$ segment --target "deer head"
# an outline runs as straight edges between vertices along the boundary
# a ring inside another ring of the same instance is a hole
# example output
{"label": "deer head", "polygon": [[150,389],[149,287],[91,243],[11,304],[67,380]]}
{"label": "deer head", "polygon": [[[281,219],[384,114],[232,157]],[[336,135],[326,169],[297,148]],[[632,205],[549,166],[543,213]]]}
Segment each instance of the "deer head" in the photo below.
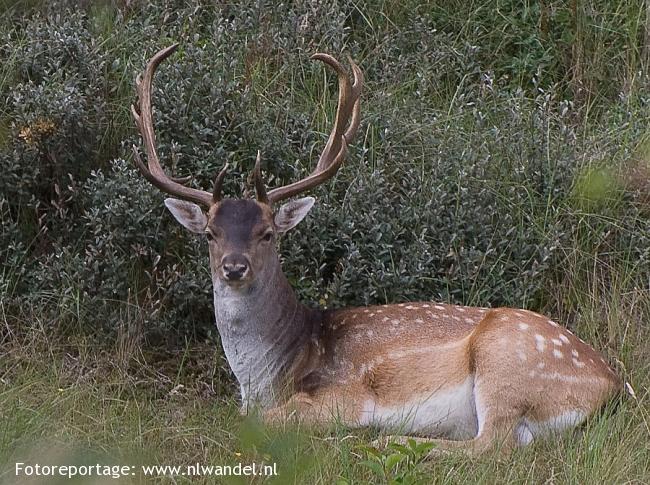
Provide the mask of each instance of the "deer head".
{"label": "deer head", "polygon": [[137,126],[142,136],[148,165],[143,163],[137,148],[133,146],[134,158],[142,175],[160,190],[175,197],[166,199],[164,203],[179,223],[194,233],[204,233],[208,239],[213,279],[234,288],[245,288],[258,279],[270,262],[277,261],[274,241],[277,235],[295,227],[308,213],[316,200],[310,196],[290,201],[278,207],[277,203],[307,191],[333,177],[345,159],[349,144],[358,130],[360,117],[360,97],[364,78],[358,66],[350,60],[353,77],[351,81],[342,65],[332,56],[321,53],[314,54],[312,58],[323,62],[338,72],[339,96],[335,122],[326,145],[313,172],[304,179],[267,192],[261,173],[261,156],[259,151],[253,173],[256,199],[223,199],[222,184],[227,172],[227,163],[217,176],[211,193],[186,186],[187,178],[175,178],[166,174],[161,165],[156,149],[151,96],[153,76],[160,63],[175,51],[177,44],[159,51],[151,58],[144,72],[136,81],[138,100],[132,111]]}

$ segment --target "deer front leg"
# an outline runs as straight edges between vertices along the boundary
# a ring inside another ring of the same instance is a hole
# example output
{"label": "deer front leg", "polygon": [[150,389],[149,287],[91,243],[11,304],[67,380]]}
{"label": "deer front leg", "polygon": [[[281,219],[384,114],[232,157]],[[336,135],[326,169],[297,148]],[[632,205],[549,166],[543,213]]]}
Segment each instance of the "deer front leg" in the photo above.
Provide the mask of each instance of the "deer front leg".
{"label": "deer front leg", "polygon": [[283,404],[265,411],[262,416],[267,423],[282,423],[293,420],[310,425],[323,426],[329,423],[338,422],[348,426],[358,426],[358,412],[351,403],[357,402],[343,389],[326,389],[312,395],[302,392],[294,394]]}
{"label": "deer front leg", "polygon": [[303,423],[312,424],[318,424],[324,421],[321,418],[320,414],[314,404],[315,404],[309,395],[304,393],[299,393],[291,396],[285,403],[270,409],[264,411],[263,416],[265,422],[273,424],[283,423],[291,420],[295,420]]}

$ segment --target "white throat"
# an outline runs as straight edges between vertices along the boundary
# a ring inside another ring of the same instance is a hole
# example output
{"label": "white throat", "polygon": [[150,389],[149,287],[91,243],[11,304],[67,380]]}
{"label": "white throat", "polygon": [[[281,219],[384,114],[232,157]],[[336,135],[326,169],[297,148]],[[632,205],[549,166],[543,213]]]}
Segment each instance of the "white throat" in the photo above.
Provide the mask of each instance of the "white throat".
{"label": "white throat", "polygon": [[304,307],[298,302],[277,264],[279,271],[274,271],[277,277],[268,279],[265,284],[245,290],[233,289],[218,277],[213,277],[213,289],[215,313],[215,319],[227,360],[240,385],[243,407],[253,404],[268,407],[273,405],[283,396],[276,396],[278,386],[282,385],[284,374],[289,368],[305,340],[306,312]]}

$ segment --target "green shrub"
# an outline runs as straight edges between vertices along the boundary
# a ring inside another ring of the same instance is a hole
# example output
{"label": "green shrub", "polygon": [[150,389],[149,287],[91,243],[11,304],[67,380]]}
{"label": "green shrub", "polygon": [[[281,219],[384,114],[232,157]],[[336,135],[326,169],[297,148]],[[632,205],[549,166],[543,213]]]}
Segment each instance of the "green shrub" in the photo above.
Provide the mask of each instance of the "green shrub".
{"label": "green shrub", "polygon": [[[118,8],[109,2],[66,11],[64,2],[50,2],[35,10],[13,11],[13,23],[3,23],[1,96],[7,101],[0,118],[1,290],[13,303],[29,302],[52,316],[52,326],[92,332],[114,332],[131,308],[137,308],[147,334],[213,333],[210,284],[205,242],[184,232],[163,209],[162,196],[132,168],[130,146],[140,143],[127,110],[134,97],[133,79],[156,49],[179,40],[182,47],[158,69],[154,102],[159,154],[174,175],[192,175],[194,185],[208,188],[216,171],[227,161],[232,164],[225,189],[233,197],[243,194],[257,148],[262,150],[265,174],[271,186],[286,183],[308,174],[330,131],[336,100],[335,75],[307,58],[313,51],[351,52],[366,74],[362,128],[338,177],[313,192],[319,201],[309,217],[281,243],[285,269],[302,299],[329,306],[427,299],[491,306],[559,307],[554,289],[572,270],[581,274],[595,261],[608,260],[610,270],[632,264],[631,284],[647,284],[650,240],[647,214],[624,184],[613,182],[626,167],[632,145],[644,136],[648,100],[603,89],[601,98],[579,96],[567,67],[565,27],[573,25],[559,2],[549,3],[551,28],[540,31],[541,9],[517,11],[512,3],[498,19],[475,8],[468,27],[459,26],[446,3],[436,1],[430,10],[410,4],[389,11],[387,5],[304,2],[274,6],[248,3],[215,5],[197,0],[181,7],[172,1]],[[575,202],[590,191],[589,174],[603,165],[608,176],[597,179],[605,194],[595,205]],[[622,19],[612,19],[614,45],[623,47]],[[625,71],[612,76],[617,86],[626,85]],[[629,68],[640,65],[630,53]],[[626,128],[612,132],[612,122]]]}

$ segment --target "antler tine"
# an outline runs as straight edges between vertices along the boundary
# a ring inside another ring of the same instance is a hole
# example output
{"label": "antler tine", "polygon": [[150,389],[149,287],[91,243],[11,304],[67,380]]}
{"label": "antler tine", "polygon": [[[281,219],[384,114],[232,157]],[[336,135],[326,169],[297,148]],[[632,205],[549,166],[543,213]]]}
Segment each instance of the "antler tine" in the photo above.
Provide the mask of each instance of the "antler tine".
{"label": "antler tine", "polygon": [[213,187],[212,202],[214,204],[220,202],[222,199],[222,188],[223,182],[229,166],[228,163],[226,163],[215,179]]}
{"label": "antler tine", "polygon": [[143,162],[136,147],[134,145],[134,158],[141,173],[149,182],[164,192],[208,207],[213,204],[213,193],[184,186],[179,182],[186,179],[179,179],[168,176],[162,168],[156,151],[153,121],[151,96],[153,76],[159,64],[173,53],[179,45],[174,44],[157,52],[149,61],[143,74],[138,75],[136,79],[136,89],[138,97],[137,104],[130,107],[137,127],[141,134],[147,158],[147,167]]}
{"label": "antler tine", "polygon": [[264,183],[261,172],[261,152],[258,150],[255,164],[253,174],[256,196],[257,200],[262,203],[269,204],[269,201]]}
{"label": "antler tine", "polygon": [[335,157],[341,148],[342,138],[347,122],[350,117],[352,106],[348,104],[351,94],[351,90],[350,81],[347,72],[339,62],[334,58],[326,54],[316,54],[311,57],[321,61],[332,67],[337,72],[339,84],[338,102],[334,125],[329,137],[326,145],[319,159],[316,170],[323,170],[332,160],[332,153]]}
{"label": "antler tine", "polygon": [[352,119],[348,128],[345,133],[345,137],[348,143],[352,141],[358,130],[360,123],[360,99],[364,78],[361,70],[355,62],[349,57],[348,58],[353,71],[354,81],[351,90],[351,97],[354,101],[352,113]]}
{"label": "antler tine", "polygon": [[319,185],[332,177],[336,173],[346,156],[348,147],[358,129],[360,121],[360,99],[363,83],[363,74],[357,65],[350,59],[353,76],[352,85],[347,72],[335,58],[327,54],[319,53],[313,55],[312,59],[320,60],[334,69],[338,73],[339,87],[338,105],[334,124],[326,145],[313,172],[305,178],[297,182],[271,190],[267,195],[269,202],[273,203],[293,196]]}

